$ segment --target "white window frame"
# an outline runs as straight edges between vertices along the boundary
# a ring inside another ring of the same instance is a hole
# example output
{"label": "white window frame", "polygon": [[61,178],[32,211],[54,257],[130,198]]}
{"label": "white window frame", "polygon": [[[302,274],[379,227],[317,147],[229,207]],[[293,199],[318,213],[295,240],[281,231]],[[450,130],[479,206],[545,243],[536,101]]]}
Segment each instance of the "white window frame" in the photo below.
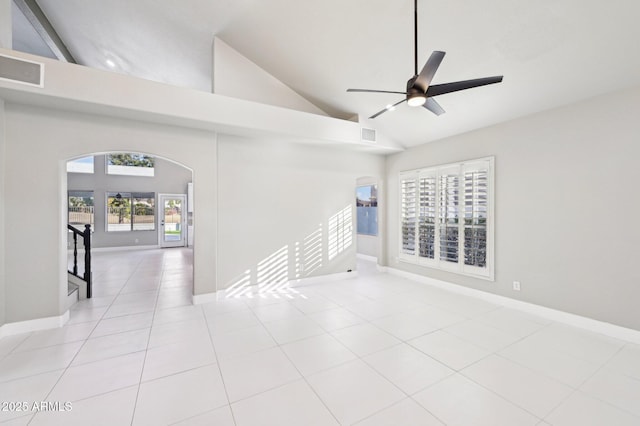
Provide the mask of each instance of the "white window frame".
{"label": "white window frame", "polygon": [[[67,162],[67,173],[77,173],[90,174],[94,174],[95,170],[95,156],[88,156],[74,159]],[[81,163],[77,160],[83,160],[87,158],[91,158],[93,161],[90,163]]]}
{"label": "white window frame", "polygon": [[[155,177],[155,159],[157,158],[146,154],[136,153],[130,153],[126,152],[124,153],[110,153],[105,155],[105,172],[107,175],[122,176],[151,177]],[[131,166],[113,165],[109,165],[109,155],[117,155],[120,154],[128,154],[143,155],[154,159],[154,166],[152,167]]]}
{"label": "white window frame", "polygon": [[[495,196],[495,157],[485,157],[460,162],[400,172],[399,177],[399,260],[405,262],[491,281],[495,280],[495,263],[494,240],[495,226],[494,222],[495,212],[494,200]],[[465,172],[487,169],[487,206],[486,229],[486,267],[465,265],[465,255],[464,251],[465,237],[465,207],[464,203],[465,189]],[[458,224],[458,263],[440,260],[440,220],[442,216],[439,197],[441,186],[440,177],[445,174],[458,174],[458,206],[457,210]],[[419,232],[420,228],[420,178],[435,178],[436,186],[435,195],[435,231],[434,242],[435,246],[433,259],[420,256]],[[415,202],[415,246],[412,254],[404,253],[402,224],[403,218],[403,182],[414,180],[416,189]]]}
{"label": "white window frame", "polygon": [[[158,222],[157,203],[158,201],[156,192],[134,191],[105,191],[105,207],[104,211],[105,215],[105,232],[117,234],[117,233],[136,232],[157,232],[158,228]],[[130,200],[131,210],[129,217],[130,220],[129,225],[129,229],[122,229],[118,230],[114,229],[109,230],[109,199],[112,195],[109,194],[127,194],[127,198]],[[136,198],[153,198],[154,202],[154,220],[152,229],[134,229],[135,206],[133,200]],[[144,195],[153,195],[148,197],[141,197]]]}
{"label": "white window frame", "polygon": [[90,221],[91,229],[91,233],[95,232],[95,192],[92,190],[67,190],[67,218],[68,224],[72,225],[81,230],[85,229],[77,226],[85,223],[72,223],[71,218],[71,214],[70,210],[69,201],[71,197],[75,197],[84,198],[81,194],[90,194],[90,196],[93,200],[92,210],[91,215],[91,223]]}

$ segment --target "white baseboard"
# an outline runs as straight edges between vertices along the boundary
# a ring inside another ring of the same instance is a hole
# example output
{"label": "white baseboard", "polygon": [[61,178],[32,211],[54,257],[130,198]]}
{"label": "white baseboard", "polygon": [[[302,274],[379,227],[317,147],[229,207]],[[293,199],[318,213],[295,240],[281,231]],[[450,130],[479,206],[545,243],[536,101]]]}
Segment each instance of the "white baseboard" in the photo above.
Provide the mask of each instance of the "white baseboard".
{"label": "white baseboard", "polygon": [[462,286],[389,267],[379,267],[380,272],[385,272],[408,279],[459,294],[469,296],[502,306],[519,310],[557,322],[573,326],[636,344],[640,344],[640,331],[573,314],[494,294]]}
{"label": "white baseboard", "polygon": [[207,293],[195,295],[192,296],[192,304],[194,305],[198,305],[205,304],[217,301],[220,297],[219,293],[221,293],[217,291],[215,292]]}
{"label": "white baseboard", "polygon": [[356,255],[358,259],[364,260],[366,261],[377,262],[377,257],[363,254],[359,253],[356,254]]}
{"label": "white baseboard", "polygon": [[42,318],[38,319],[9,323],[5,324],[0,327],[0,338],[2,337],[31,332],[62,327],[64,325],[69,321],[69,313],[68,309],[65,313],[59,316]]}
{"label": "white baseboard", "polygon": [[346,272],[323,275],[305,278],[303,278],[296,280],[290,280],[289,283],[291,287],[296,287],[300,286],[317,284],[321,283],[339,281],[358,277],[358,271],[353,271],[351,272]]}
{"label": "white baseboard", "polygon": [[[290,280],[285,284],[279,287],[284,295],[287,293],[286,289],[316,284],[332,282],[355,278],[359,275],[356,270],[351,272],[346,272],[323,275],[299,279],[297,280]],[[223,289],[215,292],[196,295],[193,296],[192,301],[194,305],[204,304],[216,301],[227,296],[227,289]],[[258,284],[254,285],[248,286],[239,293],[245,294],[246,293],[259,294],[260,292]]]}
{"label": "white baseboard", "polygon": [[129,246],[113,247],[109,247],[91,248],[92,252],[107,252],[122,251],[143,250],[158,249],[161,247],[158,245],[142,245],[138,246]]}

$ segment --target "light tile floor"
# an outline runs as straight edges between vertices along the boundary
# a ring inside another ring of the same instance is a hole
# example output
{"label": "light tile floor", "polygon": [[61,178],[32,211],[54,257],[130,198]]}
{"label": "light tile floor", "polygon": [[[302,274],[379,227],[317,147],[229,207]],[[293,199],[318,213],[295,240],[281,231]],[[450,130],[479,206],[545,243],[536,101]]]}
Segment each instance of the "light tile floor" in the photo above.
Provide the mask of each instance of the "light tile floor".
{"label": "light tile floor", "polygon": [[[256,287],[235,298],[219,292],[217,301],[194,307],[190,302],[192,283],[191,252],[187,248],[94,254],[95,298],[75,305],[64,328],[1,338],[0,344],[0,422],[12,425],[281,425],[506,425],[609,426],[640,425],[640,346],[553,322],[520,312],[377,272],[371,263],[361,262],[357,278],[262,293]],[[71,402],[72,411],[36,411],[33,402]]]}

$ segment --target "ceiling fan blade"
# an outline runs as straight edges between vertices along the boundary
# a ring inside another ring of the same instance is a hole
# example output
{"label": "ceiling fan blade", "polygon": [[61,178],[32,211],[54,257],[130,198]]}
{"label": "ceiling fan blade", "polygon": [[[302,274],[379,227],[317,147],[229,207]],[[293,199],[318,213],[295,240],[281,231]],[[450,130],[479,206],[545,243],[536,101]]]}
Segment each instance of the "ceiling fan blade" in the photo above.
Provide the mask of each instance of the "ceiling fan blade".
{"label": "ceiling fan blade", "polygon": [[449,93],[472,88],[501,82],[503,80],[503,76],[492,76],[494,77],[489,77],[441,84],[429,86],[426,93],[428,97],[436,96]]}
{"label": "ceiling fan blade", "polygon": [[421,89],[424,92],[426,92],[434,76],[444,57],[446,53],[442,51],[434,51],[424,66],[414,83],[414,85]]}
{"label": "ceiling fan blade", "polygon": [[386,112],[392,110],[398,105],[406,101],[407,100],[406,98],[392,105],[389,105],[382,110],[376,113],[369,117],[369,119],[373,119]]}
{"label": "ceiling fan blade", "polygon": [[347,92],[358,92],[377,93],[382,93],[401,94],[406,95],[406,92],[390,91],[379,90],[361,89],[347,89]]}
{"label": "ceiling fan blade", "polygon": [[427,99],[423,107],[438,116],[439,116],[445,113],[445,111],[435,99],[431,98],[427,98]]}

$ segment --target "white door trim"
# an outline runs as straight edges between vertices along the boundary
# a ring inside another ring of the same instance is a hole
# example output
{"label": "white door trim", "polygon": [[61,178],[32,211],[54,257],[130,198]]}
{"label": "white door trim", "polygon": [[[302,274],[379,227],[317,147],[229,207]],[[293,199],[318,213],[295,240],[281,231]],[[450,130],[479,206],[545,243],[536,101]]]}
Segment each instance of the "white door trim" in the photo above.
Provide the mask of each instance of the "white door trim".
{"label": "white door trim", "polygon": [[[158,244],[161,248],[176,247],[183,247],[187,245],[187,194],[170,194],[158,193],[158,207]],[[181,239],[177,242],[167,242],[164,238],[165,233],[164,220],[164,199],[173,199],[171,198],[181,199],[182,203],[181,214],[181,220],[180,224],[181,228]]]}

